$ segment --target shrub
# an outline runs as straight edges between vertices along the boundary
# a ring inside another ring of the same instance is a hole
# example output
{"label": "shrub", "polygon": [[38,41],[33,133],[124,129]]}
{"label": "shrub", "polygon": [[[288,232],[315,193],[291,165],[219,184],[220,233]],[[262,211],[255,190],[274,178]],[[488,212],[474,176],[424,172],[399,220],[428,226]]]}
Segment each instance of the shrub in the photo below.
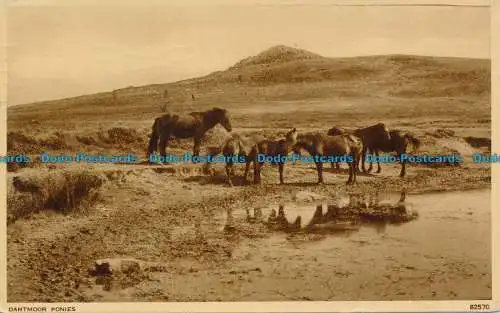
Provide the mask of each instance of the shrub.
{"label": "shrub", "polygon": [[53,175],[18,177],[14,177],[12,183],[12,187],[9,191],[7,196],[9,223],[18,219],[43,210],[52,210],[65,213],[90,207],[98,200],[99,193],[98,192],[104,181],[101,176],[85,171],[77,172],[64,172],[57,175]]}

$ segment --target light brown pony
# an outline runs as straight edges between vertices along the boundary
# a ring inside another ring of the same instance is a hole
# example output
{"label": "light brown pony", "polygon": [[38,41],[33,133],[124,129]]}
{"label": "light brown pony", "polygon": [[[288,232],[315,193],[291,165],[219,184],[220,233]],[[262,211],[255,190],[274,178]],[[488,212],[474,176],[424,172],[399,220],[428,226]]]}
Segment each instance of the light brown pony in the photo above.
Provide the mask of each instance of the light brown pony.
{"label": "light brown pony", "polygon": [[[232,177],[230,176],[234,175],[234,163],[232,157],[237,157],[241,156],[245,158],[245,169],[244,178],[246,182],[250,166],[252,160],[251,156],[254,152],[254,148],[258,142],[265,140],[266,139],[262,135],[256,134],[251,135],[247,136],[237,133],[232,133],[230,137],[225,141],[221,148],[222,153],[226,159],[226,164],[225,168],[226,170],[227,182],[229,186],[233,186]],[[256,175],[254,170],[254,183]]]}
{"label": "light brown pony", "polygon": [[157,150],[159,141],[160,156],[166,157],[166,149],[169,140],[173,137],[182,138],[194,138],[193,156],[199,156],[200,146],[203,137],[206,132],[219,124],[225,128],[228,132],[232,131],[228,110],[218,108],[214,108],[210,110],[202,112],[193,112],[181,115],[167,113],[155,119],[152,128],[148,149],[148,156]]}
{"label": "light brown pony", "polygon": [[[349,130],[338,127],[332,127],[327,131],[327,135],[330,136],[334,136],[348,134],[354,135],[354,130]],[[362,156],[361,152],[358,158],[358,162],[356,168],[358,173],[361,172],[361,166]],[[332,162],[332,168],[340,169],[340,165],[339,162]]]}
{"label": "light brown pony", "polygon": [[[234,170],[232,158],[234,156],[242,156],[246,159],[244,178],[246,180],[248,175],[251,162],[254,166],[254,183],[258,185],[261,181],[261,177],[260,174],[265,162],[260,162],[258,158],[259,154],[270,156],[286,156],[289,152],[290,142],[285,139],[277,140],[270,140],[261,135],[257,134],[246,136],[236,133],[232,133],[230,137],[225,141],[220,150],[226,158],[226,167],[227,183],[232,187],[233,185],[231,176],[234,175]],[[284,162],[271,163],[274,165],[278,164],[279,170],[280,184],[284,183],[283,177],[284,167]],[[294,137],[293,135],[294,129],[286,134],[292,141]]]}
{"label": "light brown pony", "polygon": [[[260,174],[265,162],[259,161],[257,156],[260,154],[267,156],[274,157],[285,157],[289,154],[291,145],[293,145],[291,141],[286,139],[286,135],[292,137],[292,134],[297,130],[293,129],[285,135],[285,139],[275,140],[264,140],[259,142],[254,148],[254,150],[251,155],[252,162],[254,163],[255,173],[255,183],[260,183]],[[276,162],[271,160],[271,165],[278,165],[279,175],[280,184],[284,184],[283,174],[284,172],[284,167],[286,160],[282,159],[284,160]]]}
{"label": "light brown pony", "polygon": [[[305,150],[312,156],[318,156],[318,158],[324,156],[341,156],[343,155],[352,157],[352,162],[347,162],[349,167],[349,176],[347,184],[355,184],[357,173],[356,169],[359,156],[363,148],[363,144],[359,138],[350,134],[346,134],[334,136],[329,136],[325,134],[317,133],[303,133],[297,134],[296,132],[287,134],[287,139],[289,142],[293,142],[293,151],[299,155],[301,148]],[[315,160],[315,162],[318,174],[318,184],[324,183],[322,172],[323,170],[323,162]]]}

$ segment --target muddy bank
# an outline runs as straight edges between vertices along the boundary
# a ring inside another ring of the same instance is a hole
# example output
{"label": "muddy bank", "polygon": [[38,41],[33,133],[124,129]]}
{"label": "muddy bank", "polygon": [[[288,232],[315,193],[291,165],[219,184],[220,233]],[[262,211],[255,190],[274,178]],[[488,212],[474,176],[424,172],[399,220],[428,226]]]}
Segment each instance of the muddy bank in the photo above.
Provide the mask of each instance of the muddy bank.
{"label": "muddy bank", "polygon": [[[266,183],[261,186],[240,186],[232,188],[205,181],[208,176],[178,177],[146,170],[132,174],[122,185],[108,185],[102,201],[86,216],[36,215],[26,220],[19,220],[8,228],[9,270],[9,301],[202,301],[351,300],[458,299],[472,298],[485,299],[491,295],[488,240],[489,232],[489,191],[478,191],[415,195],[411,183],[418,175],[406,180],[384,177],[374,180],[362,177],[360,184],[348,190],[340,181],[344,179],[332,173],[325,173],[332,183],[321,186],[299,182],[315,179],[314,172],[299,173],[285,187],[271,183],[277,176],[273,169],[265,178]],[[419,218],[402,225],[366,224],[355,231],[332,234],[290,234],[253,228],[232,236],[224,232],[227,208],[232,208],[235,214],[246,218],[246,208],[278,208],[279,204],[284,204],[291,222],[299,213],[306,219],[314,214],[317,202],[339,200],[348,192],[369,193],[380,188],[382,200],[397,201],[400,194],[391,194],[403,185],[410,189],[406,200],[419,214]],[[162,270],[130,275],[120,275],[111,281],[99,281],[87,271],[99,260],[107,258],[131,258],[163,265]],[[296,197],[299,192],[311,192],[321,197],[308,199]],[[462,250],[464,242],[473,250]],[[440,181],[444,178],[436,175],[433,179]],[[443,181],[442,186],[453,187]]]}

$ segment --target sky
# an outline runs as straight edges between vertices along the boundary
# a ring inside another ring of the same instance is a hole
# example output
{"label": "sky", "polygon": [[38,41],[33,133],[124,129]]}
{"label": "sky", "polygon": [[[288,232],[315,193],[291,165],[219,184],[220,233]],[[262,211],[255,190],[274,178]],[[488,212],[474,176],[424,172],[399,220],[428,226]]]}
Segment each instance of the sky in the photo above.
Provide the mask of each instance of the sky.
{"label": "sky", "polygon": [[[12,105],[74,96],[126,87],[157,83],[164,83],[204,75],[217,70],[223,70],[242,59],[279,44],[300,48],[329,57],[341,57],[388,54],[405,54],[481,58],[490,58],[490,7],[477,6],[341,6],[354,1],[338,0],[334,6],[332,0],[309,0],[307,5],[291,0],[285,5],[275,5],[278,1],[260,1],[260,5],[250,4],[256,1],[242,0],[236,4],[222,0],[206,1],[202,7],[193,0],[169,1],[150,0],[139,5],[131,0],[123,1],[118,5],[110,0],[101,0],[98,5],[91,0],[81,6],[73,0],[66,0],[65,5],[54,5],[47,1],[19,1],[12,1],[7,12],[8,105]],[[487,1],[463,0],[460,4],[485,5]],[[376,3],[390,4],[396,2],[388,0]],[[370,2],[356,1],[362,5]]]}

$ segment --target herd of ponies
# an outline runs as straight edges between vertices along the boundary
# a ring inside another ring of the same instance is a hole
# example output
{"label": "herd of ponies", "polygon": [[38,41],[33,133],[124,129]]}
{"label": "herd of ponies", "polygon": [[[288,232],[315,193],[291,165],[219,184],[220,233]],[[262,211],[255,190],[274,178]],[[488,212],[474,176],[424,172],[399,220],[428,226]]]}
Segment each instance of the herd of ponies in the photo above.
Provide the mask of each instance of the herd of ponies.
{"label": "herd of ponies", "polygon": [[[170,139],[175,138],[183,139],[194,138],[193,156],[199,156],[201,142],[206,132],[219,124],[230,133],[229,138],[219,147],[210,151],[211,155],[222,153],[224,156],[228,156],[226,164],[227,183],[233,187],[232,177],[234,173],[233,162],[230,157],[237,155],[245,157],[246,163],[244,178],[247,178],[251,162],[254,167],[254,184],[260,183],[260,173],[264,163],[256,157],[260,154],[268,156],[284,156],[292,152],[299,154],[301,150],[305,150],[312,156],[349,156],[352,162],[347,162],[349,172],[348,185],[356,182],[357,172],[361,172],[361,166],[364,173],[372,171],[372,161],[367,170],[365,167],[365,161],[367,153],[375,154],[378,158],[380,152],[402,154],[406,153],[408,146],[412,145],[415,151],[420,147],[420,140],[410,133],[399,130],[390,130],[382,123],[358,129],[348,130],[337,127],[330,128],[326,134],[318,132],[299,132],[294,128],[287,132],[283,138],[278,140],[270,140],[259,134],[249,135],[243,135],[237,132],[233,132],[228,111],[220,108],[213,108],[207,111],[182,114],[173,114],[167,113],[155,119],[153,124],[148,147],[148,155],[158,151],[161,156],[166,157],[166,148]],[[323,162],[314,160],[318,176],[318,183],[323,183]],[[283,173],[285,162],[277,162],[279,169],[280,184],[284,184]],[[405,162],[401,161],[401,168],[400,177],[405,176],[406,169]],[[381,172],[380,163],[377,159],[377,173]],[[332,162],[333,167],[339,168],[338,162]]]}

